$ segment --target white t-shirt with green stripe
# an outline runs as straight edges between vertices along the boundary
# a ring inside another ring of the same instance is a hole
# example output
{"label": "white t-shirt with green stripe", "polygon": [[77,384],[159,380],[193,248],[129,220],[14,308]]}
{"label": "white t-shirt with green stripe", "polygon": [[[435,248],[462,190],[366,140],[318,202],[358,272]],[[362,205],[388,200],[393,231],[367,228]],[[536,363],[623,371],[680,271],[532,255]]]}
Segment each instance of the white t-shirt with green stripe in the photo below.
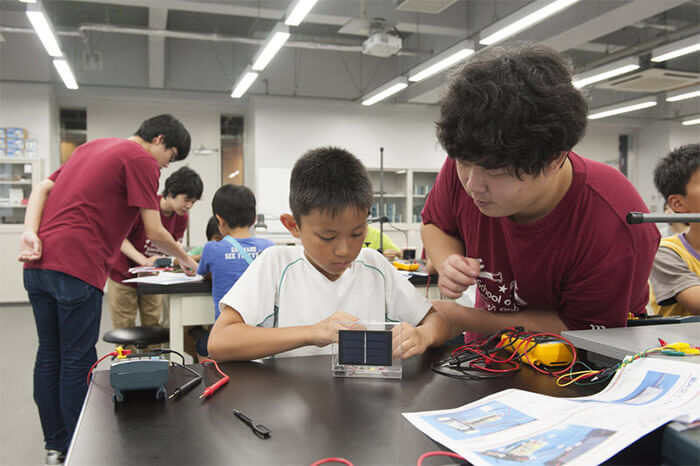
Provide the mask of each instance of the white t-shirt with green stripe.
{"label": "white t-shirt with green stripe", "polygon": [[[420,322],[431,308],[429,301],[377,251],[364,247],[354,262],[336,281],[329,280],[306,259],[302,246],[273,246],[264,250],[220,301],[220,309],[227,305],[239,312],[246,324],[254,326],[275,327],[285,327],[315,324],[340,310],[350,313],[363,321],[404,321],[414,326]],[[332,347],[328,346],[323,348],[308,346],[283,353],[277,356],[293,356],[329,354]]]}

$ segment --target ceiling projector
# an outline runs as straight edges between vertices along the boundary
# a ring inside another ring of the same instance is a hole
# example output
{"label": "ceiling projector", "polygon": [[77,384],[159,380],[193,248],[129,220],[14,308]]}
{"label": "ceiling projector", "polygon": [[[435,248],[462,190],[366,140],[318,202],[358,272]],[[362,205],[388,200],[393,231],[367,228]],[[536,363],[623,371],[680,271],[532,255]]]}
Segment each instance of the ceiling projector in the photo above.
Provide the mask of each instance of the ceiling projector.
{"label": "ceiling projector", "polygon": [[369,55],[381,57],[388,57],[395,54],[400,51],[402,44],[401,38],[386,32],[377,32],[370,35],[362,44],[362,53]]}

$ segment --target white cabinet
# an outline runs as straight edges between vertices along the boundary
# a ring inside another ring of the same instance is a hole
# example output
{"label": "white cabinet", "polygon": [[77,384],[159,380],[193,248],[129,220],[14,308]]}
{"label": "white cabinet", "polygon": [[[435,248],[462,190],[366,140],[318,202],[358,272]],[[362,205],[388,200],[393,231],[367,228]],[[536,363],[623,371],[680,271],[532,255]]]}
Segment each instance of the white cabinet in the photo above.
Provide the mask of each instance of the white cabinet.
{"label": "white cabinet", "polygon": [[430,169],[423,170],[405,169],[384,169],[382,184],[384,195],[384,210],[380,213],[380,169],[368,169],[374,192],[374,198],[370,213],[370,217],[386,216],[391,223],[411,223],[416,224],[421,222],[420,213],[424,205],[426,196],[432,188],[438,171]]}
{"label": "white cabinet", "polygon": [[19,224],[23,223],[26,208],[26,204],[33,186],[37,184],[41,179],[42,174],[41,165],[42,159],[0,158],[0,224]]}
{"label": "white cabinet", "polygon": [[18,261],[19,251],[19,241],[23,229],[23,225],[9,225],[0,227],[0,267],[2,279],[2,286],[0,286],[0,303],[11,303],[28,302],[28,297],[23,285],[23,264]]}
{"label": "white cabinet", "polygon": [[42,159],[0,158],[0,270],[2,270],[2,285],[0,289],[0,303],[27,302],[28,298],[23,286],[23,274],[22,263],[18,262],[19,248],[19,239],[22,232],[27,200],[31,192],[32,187],[42,179]]}

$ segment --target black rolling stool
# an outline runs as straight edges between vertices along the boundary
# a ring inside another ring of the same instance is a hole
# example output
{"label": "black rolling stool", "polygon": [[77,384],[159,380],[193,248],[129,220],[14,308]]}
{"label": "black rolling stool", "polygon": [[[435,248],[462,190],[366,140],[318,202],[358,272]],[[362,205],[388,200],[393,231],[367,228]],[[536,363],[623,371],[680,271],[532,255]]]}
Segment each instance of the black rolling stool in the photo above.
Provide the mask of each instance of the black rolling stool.
{"label": "black rolling stool", "polygon": [[135,346],[140,353],[150,345],[162,344],[169,341],[169,328],[157,326],[138,326],[136,327],[130,327],[114,329],[109,331],[104,334],[103,339],[106,342],[125,346],[130,345]]}

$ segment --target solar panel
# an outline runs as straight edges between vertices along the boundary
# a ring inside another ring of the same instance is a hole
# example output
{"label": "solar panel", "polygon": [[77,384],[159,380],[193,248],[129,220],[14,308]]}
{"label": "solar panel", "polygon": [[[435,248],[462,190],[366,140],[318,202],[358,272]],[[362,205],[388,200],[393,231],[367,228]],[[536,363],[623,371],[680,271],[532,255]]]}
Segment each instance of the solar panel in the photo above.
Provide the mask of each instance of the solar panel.
{"label": "solar panel", "polygon": [[356,365],[392,366],[392,332],[388,330],[339,330],[338,345],[339,364]]}

